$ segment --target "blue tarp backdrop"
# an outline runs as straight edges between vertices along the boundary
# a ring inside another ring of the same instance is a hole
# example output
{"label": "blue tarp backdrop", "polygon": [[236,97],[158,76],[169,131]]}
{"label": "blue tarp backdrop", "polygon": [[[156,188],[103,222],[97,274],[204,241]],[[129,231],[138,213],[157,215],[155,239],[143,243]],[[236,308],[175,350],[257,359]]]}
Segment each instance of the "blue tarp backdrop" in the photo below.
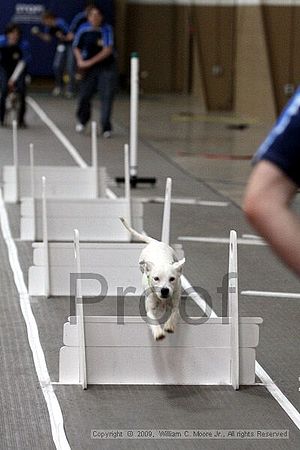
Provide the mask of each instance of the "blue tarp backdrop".
{"label": "blue tarp backdrop", "polygon": [[[0,35],[4,32],[5,25],[11,21],[17,22],[21,27],[23,32],[23,36],[30,41],[32,52],[32,63],[30,64],[29,71],[32,75],[43,76],[47,76],[52,75],[52,64],[55,48],[54,43],[44,43],[37,38],[31,35],[30,31],[33,26],[40,24],[40,19],[41,15],[45,9],[49,9],[55,13],[58,17],[63,17],[69,24],[76,13],[84,9],[86,2],[85,0],[54,0],[38,1],[32,0],[26,1],[4,0],[0,0]],[[106,19],[109,23],[113,23],[114,19],[114,15],[113,0],[99,0],[95,2],[103,9]]]}

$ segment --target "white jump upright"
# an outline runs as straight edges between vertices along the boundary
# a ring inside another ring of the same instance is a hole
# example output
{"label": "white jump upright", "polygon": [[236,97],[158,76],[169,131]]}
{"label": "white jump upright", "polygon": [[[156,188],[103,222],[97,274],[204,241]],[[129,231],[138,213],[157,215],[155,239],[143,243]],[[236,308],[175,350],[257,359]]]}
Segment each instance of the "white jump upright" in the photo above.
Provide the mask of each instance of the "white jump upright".
{"label": "white jump upright", "polygon": [[[45,217],[43,205],[47,205],[48,237],[50,241],[55,241],[64,242],[73,240],[73,228],[80,229],[81,240],[89,242],[129,242],[132,238],[120,221],[118,217],[125,217],[137,230],[142,231],[143,227],[143,203],[137,199],[131,203],[129,171],[128,160],[128,145],[125,145],[124,153],[125,169],[125,197],[113,199],[103,198],[94,199],[44,198],[40,199],[28,198],[21,199],[21,240],[42,240],[43,217]],[[48,190],[48,177],[47,179],[47,192]],[[34,186],[34,179],[31,184]]]}
{"label": "white jump upright", "polygon": [[46,194],[46,178],[43,176],[42,180],[43,210],[43,244],[42,242],[43,250],[43,258],[44,268],[43,272],[44,278],[44,295],[48,298],[50,294],[50,280],[49,257],[49,253],[48,230],[47,213]]}
{"label": "white jump upright", "polygon": [[162,236],[161,241],[169,245],[170,239],[170,231],[171,209],[171,202],[172,184],[172,180],[171,178],[167,178],[166,182],[165,197],[163,213],[162,230]]}
{"label": "white jump upright", "polygon": [[[19,167],[18,148],[18,144],[17,125],[17,121],[13,120],[12,124],[13,136],[13,165],[14,171],[13,169],[13,174],[15,181],[15,189],[13,193],[12,191],[12,201],[16,203],[19,199],[20,184],[19,175]],[[5,197],[5,188],[4,191],[4,200],[6,200]]]}
{"label": "white jump upright", "polygon": [[[262,322],[262,318],[244,317],[236,321],[238,296],[231,288],[238,283],[230,283],[229,290],[227,318],[212,318],[196,317],[190,318],[189,323],[180,320],[174,334],[159,342],[154,341],[148,325],[142,317],[124,317],[121,325],[114,316],[84,316],[85,330],[85,346],[87,369],[87,383],[92,384],[158,384],[231,385],[235,390],[241,385],[255,385],[255,350],[259,341],[259,326]],[[80,344],[78,340],[78,325],[74,325],[71,317],[64,327],[64,346],[60,349],[59,370],[59,382],[63,384],[79,384]],[[232,233],[233,244],[230,249],[233,264],[236,259],[235,237]],[[233,340],[234,330],[239,331],[240,341]],[[232,269],[238,269],[230,262],[229,273],[238,274]],[[234,321],[228,314],[234,314]]]}
{"label": "white jump upright", "polygon": [[[76,316],[76,321],[78,328],[78,340],[79,344],[78,348],[79,368],[79,382],[82,386],[83,389],[87,389],[87,379],[86,358],[85,335],[84,312],[84,307],[82,293],[82,282],[79,277],[76,281],[75,294]],[[81,273],[80,251],[79,248],[79,231],[75,229],[74,232],[74,244],[76,267],[77,274]]]}
{"label": "white jump upright", "polygon": [[125,144],[124,149],[124,166],[125,186],[125,197],[127,200],[127,205],[128,209],[127,213],[128,223],[131,227],[132,225],[132,208],[131,195],[130,174],[130,169],[129,152],[129,148],[128,144]]}
{"label": "white jump upright", "polygon": [[35,219],[36,215],[35,194],[35,184],[34,163],[34,146],[31,142],[30,147],[30,169],[31,189],[31,193],[32,213],[33,220],[32,227],[32,240],[35,241],[36,239],[36,221]]}
{"label": "white jump upright", "polygon": [[231,358],[232,363],[231,366],[231,383],[234,389],[239,389],[239,322],[238,299],[238,278],[237,255],[237,233],[232,229],[230,233],[229,253],[228,276],[228,315],[230,319],[231,327],[231,349],[232,353]]}
{"label": "white jump upright", "polygon": [[138,166],[137,158],[138,136],[138,119],[139,97],[139,58],[137,53],[132,53],[131,57],[130,84],[130,148],[130,176],[136,179],[137,175],[137,164]]}
{"label": "white jump upright", "polygon": [[[138,183],[143,183],[152,185],[156,183],[156,179],[152,177],[138,177],[138,121],[139,99],[139,56],[137,52],[132,52],[130,60],[130,129],[129,133],[130,153],[130,182],[132,187],[136,187]],[[117,183],[122,183],[125,181],[123,177],[117,177],[116,179]]]}
{"label": "white jump upright", "polygon": [[[42,190],[41,183],[42,176],[47,175],[47,190],[49,198],[60,198],[91,199],[99,197],[105,197],[108,180],[107,172],[105,167],[98,167],[98,152],[96,134],[96,124],[92,123],[91,154],[92,165],[85,168],[74,166],[35,166],[34,170],[35,196],[40,199]],[[3,166],[4,198],[5,202],[18,202],[23,197],[29,197],[33,194],[31,188],[32,182],[32,170],[31,166],[19,165],[19,158],[17,128],[15,120],[13,123],[13,166]]]}

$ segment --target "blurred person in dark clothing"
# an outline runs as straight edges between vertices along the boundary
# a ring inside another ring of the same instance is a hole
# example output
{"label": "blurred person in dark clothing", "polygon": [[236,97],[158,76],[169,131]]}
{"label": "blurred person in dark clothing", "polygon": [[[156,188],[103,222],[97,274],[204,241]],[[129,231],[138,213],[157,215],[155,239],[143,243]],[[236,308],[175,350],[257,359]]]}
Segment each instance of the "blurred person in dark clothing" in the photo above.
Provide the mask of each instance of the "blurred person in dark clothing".
{"label": "blurred person in dark clothing", "polygon": [[5,119],[7,98],[9,94],[14,92],[18,94],[20,98],[20,105],[17,120],[20,127],[25,126],[24,118],[26,110],[26,81],[27,65],[31,58],[29,42],[22,38],[22,33],[20,28],[17,24],[11,23],[6,26],[4,35],[0,35],[0,87],[1,91],[0,106],[0,122],[3,126]]}

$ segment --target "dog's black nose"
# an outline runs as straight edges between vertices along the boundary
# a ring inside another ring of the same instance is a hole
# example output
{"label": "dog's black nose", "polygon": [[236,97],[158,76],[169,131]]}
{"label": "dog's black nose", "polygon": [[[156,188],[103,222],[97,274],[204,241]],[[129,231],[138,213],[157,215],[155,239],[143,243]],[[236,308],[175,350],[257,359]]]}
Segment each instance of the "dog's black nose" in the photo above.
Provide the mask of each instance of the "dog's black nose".
{"label": "dog's black nose", "polygon": [[163,298],[167,298],[169,294],[169,289],[167,288],[162,288],[161,291],[161,295]]}

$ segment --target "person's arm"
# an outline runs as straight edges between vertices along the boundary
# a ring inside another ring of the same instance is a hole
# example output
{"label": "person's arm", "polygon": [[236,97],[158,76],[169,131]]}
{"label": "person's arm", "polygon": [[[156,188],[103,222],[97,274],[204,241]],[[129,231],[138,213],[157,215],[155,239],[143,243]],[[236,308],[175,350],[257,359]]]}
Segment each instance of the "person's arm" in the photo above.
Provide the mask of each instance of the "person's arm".
{"label": "person's arm", "polygon": [[74,39],[75,35],[74,33],[69,31],[64,37],[65,42],[69,42],[71,43]]}
{"label": "person's arm", "polygon": [[20,76],[23,72],[26,66],[25,60],[20,60],[22,61],[19,61],[14,70],[8,81],[8,86],[11,90],[13,88],[16,82]]}
{"label": "person's arm", "polygon": [[8,81],[8,85],[11,89],[15,87],[14,86],[16,82],[23,73],[26,68],[30,62],[31,60],[31,52],[29,43],[27,40],[23,40],[19,43],[22,53],[22,58],[18,63],[15,68],[9,80]]}
{"label": "person's arm", "polygon": [[300,218],[291,208],[291,203],[297,191],[297,185],[274,164],[265,160],[261,160],[255,167],[250,177],[246,191],[243,208],[247,218],[252,225],[271,246],[277,255],[292,269],[300,276]]}
{"label": "person's arm", "polygon": [[[113,54],[114,44],[114,39],[112,27],[108,25],[107,25],[102,28],[103,45],[104,43],[102,50],[101,50],[95,55],[89,59],[80,61],[80,65],[78,64],[79,69],[88,69],[96,64],[97,64],[109,57],[109,56]],[[84,25],[82,29],[86,28],[85,27]]]}
{"label": "person's arm", "polygon": [[32,33],[35,37],[36,36],[45,42],[49,42],[53,39],[52,38],[49,32],[43,32],[36,26],[35,26],[31,28],[31,35]]}
{"label": "person's arm", "polygon": [[91,58],[87,60],[83,60],[81,57],[77,60],[76,51],[75,54],[77,64],[80,69],[87,69],[104,60],[109,57],[112,53],[114,49],[110,46],[102,49],[101,51]]}
{"label": "person's arm", "polygon": [[56,37],[62,42],[69,42],[68,34],[69,30],[69,27],[65,20],[61,18],[58,18],[56,21],[57,30],[55,34]]}
{"label": "person's arm", "polygon": [[73,50],[75,57],[76,63],[79,69],[81,66],[82,62],[84,62],[83,58],[82,58],[80,49],[78,47],[74,47]]}

